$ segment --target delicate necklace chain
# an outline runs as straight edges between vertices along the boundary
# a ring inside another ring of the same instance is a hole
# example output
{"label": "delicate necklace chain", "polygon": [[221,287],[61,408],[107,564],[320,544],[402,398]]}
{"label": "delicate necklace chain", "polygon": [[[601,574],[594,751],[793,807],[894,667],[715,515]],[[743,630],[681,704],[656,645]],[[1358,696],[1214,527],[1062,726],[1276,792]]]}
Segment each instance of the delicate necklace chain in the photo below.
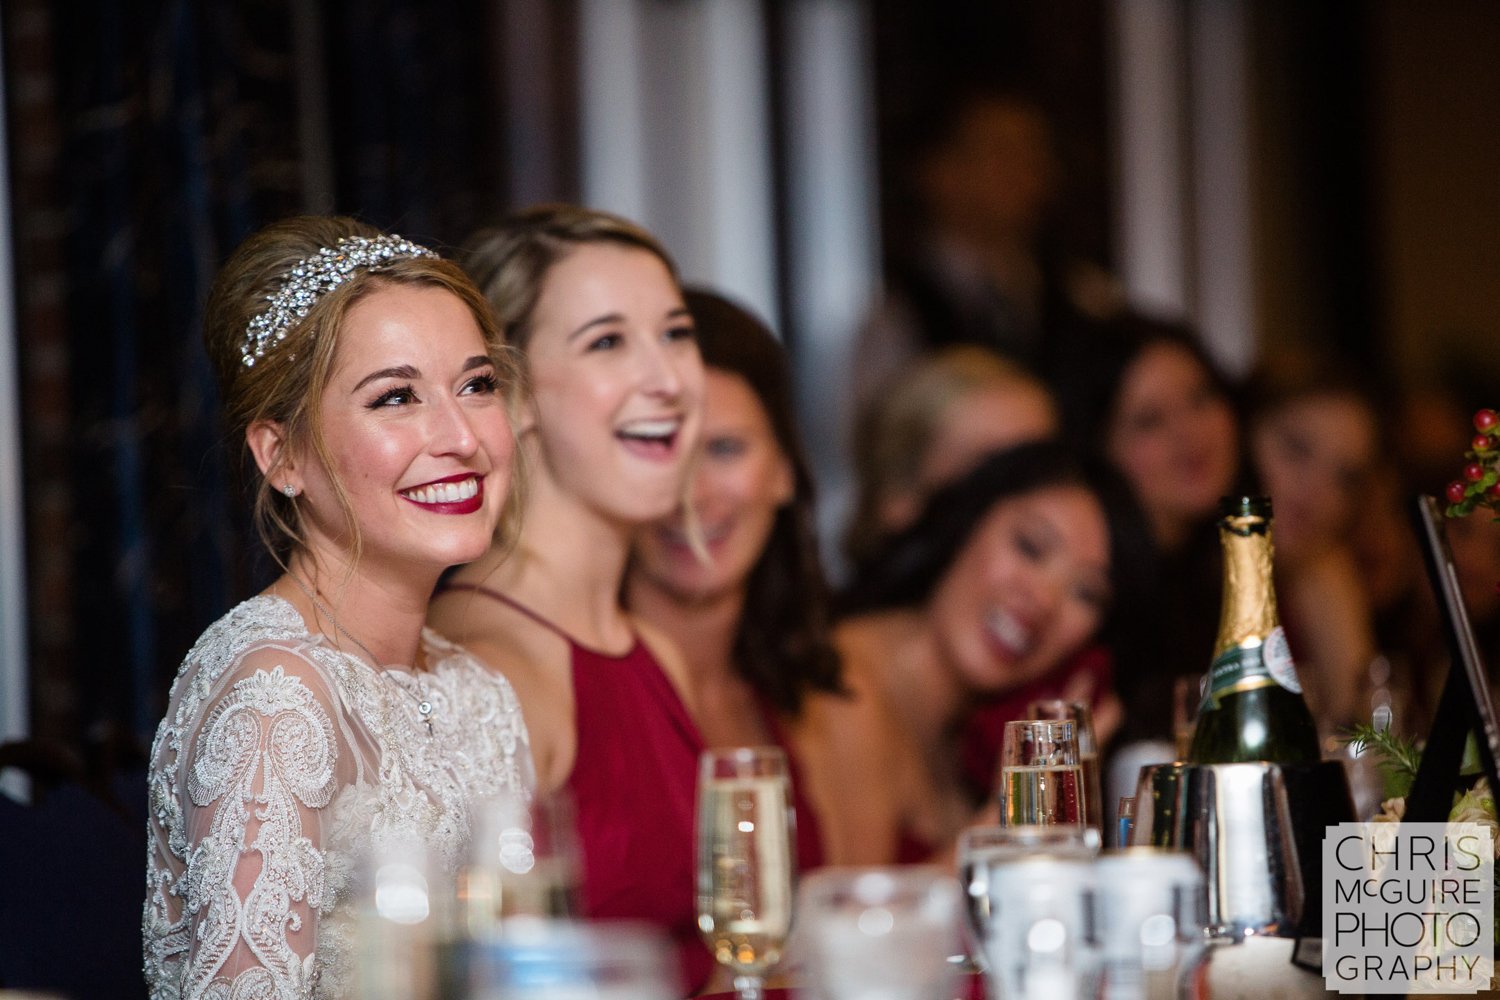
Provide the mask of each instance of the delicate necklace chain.
{"label": "delicate necklace chain", "polygon": [[[363,651],[381,676],[387,678],[391,671],[385,669],[379,658],[363,643],[343,626],[332,613],[318,598],[314,590],[310,588],[295,574],[289,571],[287,575],[305,595],[317,611],[331,623],[338,632]],[[419,674],[414,670],[413,675],[418,687],[418,693],[411,692],[393,680],[389,682],[417,701],[417,708],[420,721],[425,724],[429,738],[433,736],[433,720],[434,708],[426,693],[425,686]]]}

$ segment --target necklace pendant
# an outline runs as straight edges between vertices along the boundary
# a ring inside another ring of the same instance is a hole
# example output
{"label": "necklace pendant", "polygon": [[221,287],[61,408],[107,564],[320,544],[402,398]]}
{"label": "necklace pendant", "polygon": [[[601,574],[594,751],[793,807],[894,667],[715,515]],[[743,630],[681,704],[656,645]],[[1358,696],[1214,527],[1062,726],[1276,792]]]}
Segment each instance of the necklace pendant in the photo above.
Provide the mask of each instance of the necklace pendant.
{"label": "necklace pendant", "polygon": [[432,719],[433,707],[430,701],[424,699],[417,704],[420,719],[425,725],[430,738],[433,734],[433,724]]}

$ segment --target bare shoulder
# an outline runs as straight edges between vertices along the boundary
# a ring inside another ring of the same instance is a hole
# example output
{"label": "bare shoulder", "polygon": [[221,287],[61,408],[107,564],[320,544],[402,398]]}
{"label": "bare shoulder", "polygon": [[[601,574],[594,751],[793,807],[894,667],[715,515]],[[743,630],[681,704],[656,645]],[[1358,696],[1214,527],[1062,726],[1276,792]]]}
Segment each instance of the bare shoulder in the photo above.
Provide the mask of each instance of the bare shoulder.
{"label": "bare shoulder", "polygon": [[691,671],[685,657],[674,641],[665,632],[638,616],[630,615],[631,624],[656,660],[691,714],[696,718],[696,700]]}
{"label": "bare shoulder", "polygon": [[845,657],[845,694],[818,692],[809,694],[799,716],[788,725],[788,736],[800,761],[809,797],[818,813],[830,864],[876,864],[893,862],[906,804],[908,784],[902,775],[900,725],[873,676],[875,666],[866,660],[878,650],[880,629],[869,622],[839,628],[834,642]]}
{"label": "bare shoulder", "polygon": [[845,685],[860,700],[870,703],[872,709],[885,707],[887,697],[883,681],[892,651],[904,634],[904,617],[898,613],[875,613],[851,618],[836,626],[832,635],[832,641],[841,658]]}
{"label": "bare shoulder", "polygon": [[457,590],[437,594],[429,608],[429,623],[433,629],[465,649],[487,668],[505,677],[515,691],[528,732],[540,786],[549,792],[560,788],[570,775],[576,746],[570,648],[564,639],[510,607],[473,591]]}

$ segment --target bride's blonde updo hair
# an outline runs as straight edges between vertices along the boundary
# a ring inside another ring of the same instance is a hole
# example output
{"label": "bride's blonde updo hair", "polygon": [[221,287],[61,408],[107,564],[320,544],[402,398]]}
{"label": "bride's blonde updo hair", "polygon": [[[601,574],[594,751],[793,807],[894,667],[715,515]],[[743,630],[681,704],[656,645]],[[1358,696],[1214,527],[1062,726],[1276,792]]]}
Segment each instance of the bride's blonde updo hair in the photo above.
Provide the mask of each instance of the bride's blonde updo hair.
{"label": "bride's blonde updo hair", "polygon": [[[361,534],[321,429],[320,400],[332,374],[343,325],[351,306],[376,289],[394,285],[425,285],[447,289],[467,307],[476,320],[508,405],[520,394],[520,374],[513,352],[507,348],[485,297],[457,264],[348,217],[302,216],[279,221],[252,235],[235,250],[214,280],[205,311],[204,342],[217,377],[229,441],[235,442],[241,470],[252,477],[253,515],[260,538],[279,563],[306,542],[296,501],[280,492],[276,466],[257,476],[245,433],[257,421],[278,422],[285,436],[281,454],[310,447],[329,473],[345,522],[354,560],[361,552]],[[514,465],[499,529],[502,541],[514,535],[520,508],[521,470]],[[299,289],[287,310],[288,289]]]}

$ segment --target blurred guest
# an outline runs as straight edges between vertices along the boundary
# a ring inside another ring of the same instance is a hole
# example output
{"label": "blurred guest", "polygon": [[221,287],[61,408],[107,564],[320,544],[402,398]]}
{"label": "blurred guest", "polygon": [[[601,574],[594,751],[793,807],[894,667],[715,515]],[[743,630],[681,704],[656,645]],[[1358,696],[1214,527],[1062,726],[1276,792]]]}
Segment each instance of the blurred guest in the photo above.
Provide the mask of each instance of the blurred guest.
{"label": "blurred guest", "polygon": [[[990,454],[1024,442],[1050,438],[1060,430],[1052,392],[1030,371],[981,347],[962,345],[946,347],[916,362],[909,372],[891,382],[885,394],[869,403],[856,433],[856,467],[859,479],[857,508],[845,541],[855,580],[860,578],[890,539],[911,524],[932,494],[970,471]],[[1006,722],[1023,717],[1032,700],[1061,697],[1090,704],[1107,739],[1119,719],[1119,706],[1108,680],[1112,663],[1108,651],[1091,646],[1039,679],[1006,692],[977,699],[959,742],[965,788],[982,796],[990,785]]]}
{"label": "blurred guest", "polygon": [[814,488],[796,428],[789,363],[781,344],[764,324],[741,307],[710,291],[688,290],[683,296],[693,316],[706,370],[702,440],[686,509],[639,532],[626,585],[627,607],[668,635],[683,652],[694,682],[698,722],[707,746],[779,745],[788,751],[796,802],[799,869],[819,866],[824,854],[817,814],[807,800],[795,746],[785,737],[810,694],[841,692],[839,661],[829,637],[829,595],[818,555],[814,525]]}
{"label": "blurred guest", "polygon": [[1361,527],[1380,437],[1379,413],[1367,390],[1346,371],[1328,362],[1286,356],[1282,368],[1262,370],[1249,382],[1249,450],[1262,492],[1272,497],[1277,591],[1281,613],[1309,707],[1329,749],[1337,747],[1337,735],[1345,726],[1370,719],[1368,668],[1377,651],[1369,596],[1352,549],[1353,534]]}
{"label": "blurred guest", "polygon": [[867,406],[855,431],[855,464],[858,481],[856,507],[846,535],[846,551],[855,567],[863,566],[888,538],[911,524],[931,493],[967,472],[989,453],[1026,441],[1052,437],[1058,430],[1056,409],[1047,386],[1023,368],[980,347],[958,346],[946,348],[919,362]]}
{"label": "blurred guest", "polygon": [[653,236],[622,218],[573,206],[547,204],[520,213],[474,238],[464,262],[488,298],[529,379],[530,396],[518,410],[517,425],[529,479],[521,534],[514,546],[500,544],[455,573],[433,600],[430,618],[514,683],[531,732],[541,789],[566,790],[574,801],[583,871],[582,904],[587,917],[642,919],[664,927],[674,940],[688,985],[698,990],[714,965],[696,930],[692,847],[697,758],[703,744],[690,710],[691,675],[669,640],[624,610],[620,596],[632,539],[640,529],[669,515],[681,502],[700,428],[704,373],[692,323],[670,257]]}
{"label": "blurred guest", "polygon": [[1179,678],[1199,679],[1206,671],[1215,641],[1222,588],[1221,556],[1216,526],[1218,500],[1236,488],[1240,463],[1239,423],[1227,383],[1206,354],[1192,328],[1132,312],[1103,324],[1060,388],[1065,425],[1080,446],[1103,455],[1123,473],[1145,513],[1161,561],[1153,600],[1159,622],[1170,623],[1128,662],[1116,663],[1115,681],[1125,706],[1124,740],[1174,738],[1173,714]]}
{"label": "blurred guest", "polygon": [[1059,444],[1039,441],[993,455],[959,481],[933,495],[917,522],[891,542],[885,555],[847,597],[851,614],[838,624],[834,639],[844,658],[846,681],[862,714],[829,700],[809,708],[798,737],[806,741],[805,767],[818,776],[824,814],[854,818],[866,851],[879,860],[914,860],[945,846],[974,815],[977,804],[964,790],[956,749],[978,698],[1012,690],[1044,676],[1096,638],[1108,640],[1135,612],[1134,598],[1145,591],[1136,579],[1151,563],[1149,539],[1125,484],[1100,464],[1083,461]]}
{"label": "blurred guest", "polygon": [[1049,377],[1055,367],[1055,348],[1079,324],[1111,313],[1121,303],[1118,287],[1105,273],[1053,248],[1046,234],[1060,174],[1048,119],[1038,102],[1020,91],[973,86],[928,111],[910,139],[909,192],[922,211],[921,230],[911,244],[893,249],[886,298],[867,324],[857,346],[855,399],[868,401],[915,356],[948,344],[978,344]]}
{"label": "blurred guest", "polygon": [[1456,468],[1462,465],[1462,456],[1469,447],[1473,432],[1471,421],[1474,411],[1495,395],[1481,388],[1476,394],[1481,403],[1471,405],[1465,401],[1466,397],[1450,384],[1424,377],[1401,387],[1389,404],[1392,414],[1388,424],[1392,432],[1391,447],[1405,492],[1414,497],[1419,492],[1441,497]]}
{"label": "blurred guest", "polygon": [[272,585],[210,626],[182,664],[151,753],[148,893],[144,913],[145,975],[153,997],[250,996],[284,999],[346,996],[353,983],[351,880],[357,858],[376,845],[421,841],[451,875],[466,855],[472,801],[508,788],[529,794],[535,777],[515,693],[505,680],[421,625],[429,596],[444,567],[480,556],[489,546],[511,495],[512,434],[505,406],[516,380],[485,300],[460,269],[425,249],[343,218],[299,218],[269,227],[242,244],[219,274],[206,307],[205,342],[219,378],[230,433],[255,464],[255,520],[283,573]]}
{"label": "blurred guest", "polygon": [[1358,530],[1351,536],[1351,552],[1369,601],[1377,653],[1369,668],[1371,719],[1413,739],[1426,738],[1446,674],[1447,650],[1440,619],[1411,520],[1411,496],[1395,461],[1382,455],[1373,466],[1361,505]]}
{"label": "blurred guest", "polygon": [[1453,554],[1461,594],[1476,635],[1477,642],[1491,672],[1491,683],[1496,692],[1500,692],[1500,612],[1500,524],[1483,509],[1466,516],[1448,521],[1446,531]]}

